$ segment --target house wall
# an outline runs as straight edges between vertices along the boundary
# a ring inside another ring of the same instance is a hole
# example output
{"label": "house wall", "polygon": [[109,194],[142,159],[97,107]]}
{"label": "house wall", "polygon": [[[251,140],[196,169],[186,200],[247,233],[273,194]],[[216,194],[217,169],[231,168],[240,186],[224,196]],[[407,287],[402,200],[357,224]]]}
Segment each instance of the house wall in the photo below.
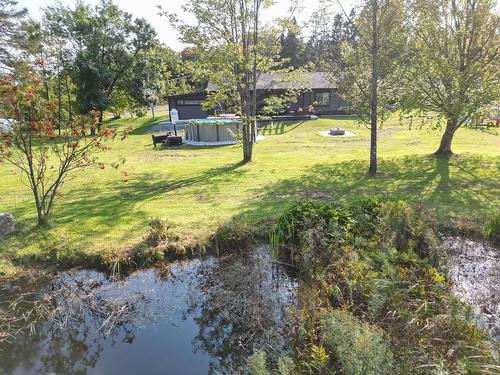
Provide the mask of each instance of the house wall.
{"label": "house wall", "polygon": [[[297,112],[300,107],[305,113],[308,106],[312,104],[314,108],[314,114],[321,115],[344,114],[344,104],[335,89],[313,89],[312,91],[301,93],[296,102],[291,104],[287,109],[283,110],[281,114],[286,114],[290,112]],[[182,104],[184,100],[196,100],[203,101],[206,97],[206,93],[192,93],[169,98],[169,108],[175,108],[179,111],[179,120],[198,119],[205,118],[213,113],[202,109],[201,104]],[[324,106],[314,104],[314,96],[316,92],[330,92],[330,98],[329,104]],[[258,104],[258,108],[264,107],[264,98],[269,96],[282,94],[285,91],[275,91],[273,92],[267,92],[263,95],[259,95]]]}
{"label": "house wall", "polygon": [[207,97],[205,93],[195,93],[193,94],[188,94],[176,97],[172,97],[168,99],[169,104],[169,108],[174,108],[178,110],[180,120],[197,119],[202,119],[207,117],[210,113],[202,109],[201,104],[180,104],[185,100],[203,100]]}
{"label": "house wall", "polygon": [[[305,92],[300,94],[295,102],[291,104],[279,114],[287,114],[290,112],[297,112],[300,108],[305,113],[309,105],[313,105],[315,114],[322,115],[344,114],[344,104],[335,89],[314,89],[311,91]],[[330,92],[330,100],[328,105],[320,105],[314,104],[315,93],[319,93],[320,92]],[[279,95],[284,93],[284,91],[273,91],[259,96],[258,108],[262,108],[264,105],[264,99],[272,95]]]}

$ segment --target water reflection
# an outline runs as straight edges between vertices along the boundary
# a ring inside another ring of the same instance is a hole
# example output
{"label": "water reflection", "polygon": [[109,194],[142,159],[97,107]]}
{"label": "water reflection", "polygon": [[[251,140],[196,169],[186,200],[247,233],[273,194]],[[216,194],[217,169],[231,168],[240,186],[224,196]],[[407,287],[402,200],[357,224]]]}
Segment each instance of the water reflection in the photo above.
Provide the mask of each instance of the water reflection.
{"label": "water reflection", "polygon": [[[111,280],[96,271],[75,271],[56,275],[51,281],[36,279],[29,282],[23,280],[2,290],[4,307],[9,294],[37,289],[36,296],[52,307],[39,312],[47,318],[34,325],[34,332],[20,332],[11,343],[0,343],[0,372],[10,375],[25,374],[179,374],[234,373],[243,371],[245,358],[255,347],[268,349],[271,355],[284,350],[287,330],[286,317],[287,306],[295,302],[295,283],[282,271],[273,266],[266,249],[259,249],[246,256],[233,256],[217,259],[198,260],[171,265],[169,273],[151,269],[137,272],[124,279]],[[28,310],[30,303],[19,306],[19,312]]]}

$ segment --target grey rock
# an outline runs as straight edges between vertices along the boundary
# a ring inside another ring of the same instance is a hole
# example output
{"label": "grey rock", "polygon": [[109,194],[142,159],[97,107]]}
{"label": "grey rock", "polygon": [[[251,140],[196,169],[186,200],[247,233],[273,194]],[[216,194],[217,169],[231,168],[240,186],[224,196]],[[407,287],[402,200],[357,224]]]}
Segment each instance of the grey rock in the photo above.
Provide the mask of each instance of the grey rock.
{"label": "grey rock", "polygon": [[8,213],[0,213],[0,238],[8,236],[8,235],[14,231],[14,220],[12,214]]}

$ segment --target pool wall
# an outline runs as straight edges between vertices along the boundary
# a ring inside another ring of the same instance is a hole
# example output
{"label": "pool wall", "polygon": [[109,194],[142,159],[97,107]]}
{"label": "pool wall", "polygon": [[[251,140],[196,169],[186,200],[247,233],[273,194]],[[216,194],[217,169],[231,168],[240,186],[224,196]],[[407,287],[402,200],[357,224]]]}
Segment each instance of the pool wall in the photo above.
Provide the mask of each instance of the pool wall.
{"label": "pool wall", "polygon": [[231,122],[231,123],[223,122],[225,123],[205,124],[194,124],[196,123],[186,124],[185,131],[185,138],[187,141],[198,142],[220,142],[227,143],[232,142],[236,143],[238,142],[236,137],[240,129],[240,123]]}

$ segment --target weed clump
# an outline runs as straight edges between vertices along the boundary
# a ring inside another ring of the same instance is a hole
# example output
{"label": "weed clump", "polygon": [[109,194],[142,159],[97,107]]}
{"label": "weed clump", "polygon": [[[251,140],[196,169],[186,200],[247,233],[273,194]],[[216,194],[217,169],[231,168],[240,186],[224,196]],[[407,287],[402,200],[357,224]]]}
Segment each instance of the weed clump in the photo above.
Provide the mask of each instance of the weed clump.
{"label": "weed clump", "polygon": [[153,264],[165,260],[172,260],[179,259],[185,256],[185,249],[181,247],[177,246],[179,241],[180,237],[172,228],[168,221],[154,217],[149,224],[149,231],[144,238],[143,242],[137,249],[135,253],[135,258],[138,263],[144,265]]}
{"label": "weed clump", "polygon": [[344,375],[368,375],[389,374],[394,372],[393,365],[393,356],[383,330],[377,327],[361,321],[350,313],[342,310],[334,310],[327,313],[322,320],[324,337],[326,345],[330,352],[334,353],[335,358],[341,366]]}
{"label": "weed clump", "polygon": [[257,235],[256,231],[254,227],[244,222],[236,220],[232,220],[226,222],[219,226],[215,233],[213,235],[211,241],[215,250],[218,255],[226,253],[231,253],[235,251],[240,251],[246,249]]}
{"label": "weed clump", "polygon": [[491,214],[487,219],[483,227],[483,233],[485,237],[489,239],[494,243],[497,245],[500,245],[500,212],[496,212],[496,213]]}

